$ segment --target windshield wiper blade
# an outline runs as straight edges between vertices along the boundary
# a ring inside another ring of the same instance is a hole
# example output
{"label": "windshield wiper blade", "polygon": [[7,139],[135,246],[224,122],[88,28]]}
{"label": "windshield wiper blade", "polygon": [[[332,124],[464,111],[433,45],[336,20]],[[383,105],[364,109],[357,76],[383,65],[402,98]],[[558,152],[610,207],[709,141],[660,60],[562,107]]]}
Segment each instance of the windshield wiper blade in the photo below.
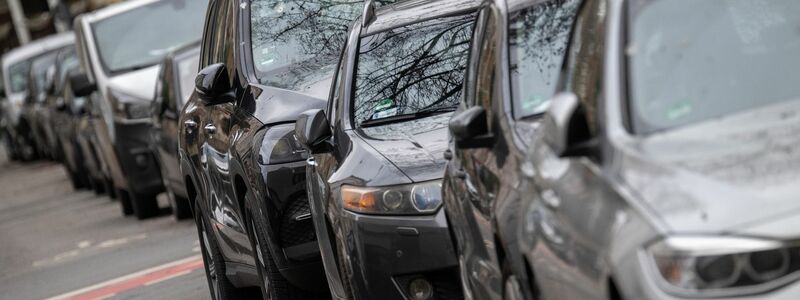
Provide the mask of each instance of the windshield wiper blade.
{"label": "windshield wiper blade", "polygon": [[407,114],[403,114],[382,118],[365,120],[360,123],[360,127],[371,127],[394,123],[398,123],[430,116],[445,113],[452,112],[456,110],[456,106],[449,106],[447,107],[443,107],[429,108],[425,109],[412,113]]}

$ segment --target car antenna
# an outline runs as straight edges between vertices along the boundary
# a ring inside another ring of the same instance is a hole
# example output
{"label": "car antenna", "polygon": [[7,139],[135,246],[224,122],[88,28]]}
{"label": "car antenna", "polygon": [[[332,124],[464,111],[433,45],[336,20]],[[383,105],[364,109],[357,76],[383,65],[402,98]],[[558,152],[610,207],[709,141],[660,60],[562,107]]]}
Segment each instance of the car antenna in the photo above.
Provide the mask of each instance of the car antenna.
{"label": "car antenna", "polygon": [[368,26],[374,21],[375,17],[375,4],[374,0],[367,0],[364,7],[362,15],[362,28],[366,28]]}

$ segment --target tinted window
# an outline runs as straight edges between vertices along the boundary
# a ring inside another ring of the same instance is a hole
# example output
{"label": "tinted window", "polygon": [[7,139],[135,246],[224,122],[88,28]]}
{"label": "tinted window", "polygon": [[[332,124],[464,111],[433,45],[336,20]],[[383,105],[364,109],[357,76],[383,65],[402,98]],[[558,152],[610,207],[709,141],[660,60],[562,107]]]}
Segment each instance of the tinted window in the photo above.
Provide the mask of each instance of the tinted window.
{"label": "tinted window", "polygon": [[251,4],[251,38],[253,62],[257,75],[262,83],[283,87],[291,84],[281,75],[288,71],[295,71],[299,66],[286,70],[290,64],[313,64],[312,60],[320,60],[334,63],[347,36],[347,30],[364,5],[363,1],[335,0],[305,1],[255,0]]}
{"label": "tinted window", "polygon": [[362,123],[417,113],[424,111],[449,110],[457,105],[461,99],[463,77],[474,20],[474,16],[460,16],[440,19],[386,31],[366,37],[361,40],[358,55],[355,82],[355,94],[353,102],[354,119],[355,125],[361,127]]}
{"label": "tinted window", "polygon": [[27,88],[28,76],[30,68],[30,61],[23,61],[17,63],[13,65],[9,68],[7,76],[9,77],[10,91],[12,93],[17,93],[24,92]]}
{"label": "tinted window", "polygon": [[58,52],[54,51],[38,57],[31,62],[31,71],[30,75],[32,76],[33,82],[30,83],[33,91],[38,94],[30,99],[38,101],[43,101],[45,98],[45,89],[44,89],[48,71],[55,63]]}
{"label": "tinted window", "polygon": [[800,95],[800,87],[797,83],[800,71],[800,0],[747,1],[737,0],[709,0],[703,1],[673,0],[669,1],[637,1],[630,5],[629,39],[626,50],[629,61],[631,105],[635,131],[643,133],[666,129],[711,119],[788,100],[797,100]]}
{"label": "tinted window", "polygon": [[192,55],[191,57],[185,58],[179,61],[177,65],[180,94],[179,98],[181,102],[177,104],[179,109],[182,105],[187,102],[194,89],[195,85],[194,81],[198,72],[198,65],[199,55]]}
{"label": "tinted window", "polygon": [[509,54],[511,78],[511,87],[515,116],[524,117],[542,113],[547,109],[548,100],[555,94],[556,87],[572,27],[580,5],[580,0],[551,0],[509,14]]}
{"label": "tinted window", "polygon": [[201,35],[207,2],[196,0],[162,0],[119,14],[97,22],[92,25],[93,30],[101,61],[107,71],[114,73],[153,65],[161,61],[166,54],[190,42],[197,40]]}
{"label": "tinted window", "polygon": [[80,62],[77,56],[75,48],[70,48],[61,54],[62,56],[60,63],[58,67],[59,74],[57,74],[57,79],[56,83],[58,87],[57,91],[63,88],[63,83],[66,79],[68,71],[79,66]]}

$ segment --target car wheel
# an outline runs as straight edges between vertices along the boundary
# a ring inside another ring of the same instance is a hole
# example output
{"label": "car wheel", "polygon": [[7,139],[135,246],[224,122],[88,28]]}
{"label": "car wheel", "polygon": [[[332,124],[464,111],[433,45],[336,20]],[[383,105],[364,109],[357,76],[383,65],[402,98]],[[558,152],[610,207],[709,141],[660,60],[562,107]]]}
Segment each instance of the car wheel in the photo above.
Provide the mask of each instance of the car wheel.
{"label": "car wheel", "polygon": [[192,216],[190,208],[190,204],[188,199],[178,196],[174,193],[171,189],[167,188],[167,195],[169,199],[170,204],[173,216],[176,220],[180,220],[189,218]]}
{"label": "car wheel", "polygon": [[145,219],[157,215],[159,211],[158,201],[155,195],[130,192],[130,196],[134,215],[135,215],[137,219]]}
{"label": "car wheel", "polygon": [[320,298],[307,291],[301,289],[294,286],[285,279],[278,269],[272,257],[267,243],[266,232],[262,218],[255,217],[251,210],[248,218],[249,227],[251,235],[250,239],[253,250],[254,259],[256,263],[256,267],[261,282],[260,286],[263,299],[280,300],[289,299],[293,300],[310,299],[315,299]]}
{"label": "car wheel", "polygon": [[68,175],[73,188],[73,189],[77,190],[81,189],[86,188],[86,183],[83,179],[81,175],[75,172],[68,170],[67,171]]}
{"label": "car wheel", "polygon": [[108,179],[102,179],[103,183],[108,193],[109,198],[112,199],[116,199],[118,198],[117,194],[117,190],[115,189],[112,181]]}
{"label": "car wheel", "polygon": [[224,261],[211,232],[207,230],[211,227],[206,225],[206,222],[199,210],[199,206],[196,206],[197,214],[195,214],[195,221],[198,232],[200,244],[205,270],[207,280],[212,299],[218,300],[231,299],[238,299],[242,298],[239,291],[232,285],[225,275],[225,268]]}
{"label": "car wheel", "polygon": [[100,195],[106,193],[106,188],[102,180],[94,180],[93,178],[92,186],[94,191],[96,195]]}
{"label": "car wheel", "polygon": [[133,209],[132,201],[130,195],[127,191],[121,189],[117,189],[115,193],[119,196],[120,204],[122,211],[123,215],[126,216],[133,214],[134,210]]}

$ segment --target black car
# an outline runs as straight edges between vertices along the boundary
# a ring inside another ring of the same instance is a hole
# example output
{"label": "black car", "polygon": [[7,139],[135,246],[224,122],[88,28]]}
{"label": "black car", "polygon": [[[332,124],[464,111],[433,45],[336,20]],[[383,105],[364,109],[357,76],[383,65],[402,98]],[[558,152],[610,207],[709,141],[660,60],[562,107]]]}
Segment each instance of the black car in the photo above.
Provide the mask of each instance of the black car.
{"label": "black car", "polygon": [[340,50],[346,38],[347,28],[359,13],[362,2],[257,0],[253,1],[210,1],[207,15],[195,92],[183,109],[180,120],[179,156],[189,198],[193,203],[210,289],[216,299],[234,298],[246,287],[261,287],[265,297],[284,299],[328,297],[328,290],[306,195],[305,152],[294,138],[294,122],[299,114],[310,109],[324,107]]}
{"label": "black car", "polygon": [[325,109],[310,110],[301,115],[296,124],[297,139],[314,154],[308,159],[307,180],[312,213],[329,282],[335,297],[342,299],[463,299],[458,277],[458,262],[452,245],[441,197],[441,184],[445,163],[443,153],[447,146],[447,122],[460,101],[470,39],[479,1],[439,1],[425,0],[399,3],[375,9],[370,1],[365,7],[363,17],[352,26]]}
{"label": "black car", "polygon": [[41,112],[46,109],[45,102],[47,96],[46,89],[46,84],[47,74],[55,63],[56,57],[63,48],[49,51],[31,60],[27,83],[27,92],[22,109],[22,113],[20,117],[21,123],[27,124],[29,131],[26,133],[32,137],[34,147],[37,152],[37,156],[43,158],[53,158],[53,148],[51,150],[45,130],[45,125],[48,123]]}
{"label": "black car", "polygon": [[153,115],[150,147],[156,155],[161,170],[161,174],[174,217],[180,219],[191,217],[191,211],[185,184],[180,169],[178,151],[179,116],[182,109],[194,90],[194,80],[197,74],[200,50],[199,43],[194,43],[174,51],[166,56],[160,67],[158,78],[156,84],[152,110]]}
{"label": "black car", "polygon": [[74,47],[70,47],[59,52],[55,60],[53,70],[50,76],[45,105],[49,111],[49,124],[45,124],[53,134],[55,141],[52,145],[57,145],[56,148],[61,150],[61,161],[65,168],[74,188],[86,188],[91,187],[90,179],[84,164],[84,159],[77,137],[78,123],[84,112],[83,105],[84,98],[74,99],[71,94],[65,96],[64,90],[68,82],[68,75],[79,68],[79,61]]}

